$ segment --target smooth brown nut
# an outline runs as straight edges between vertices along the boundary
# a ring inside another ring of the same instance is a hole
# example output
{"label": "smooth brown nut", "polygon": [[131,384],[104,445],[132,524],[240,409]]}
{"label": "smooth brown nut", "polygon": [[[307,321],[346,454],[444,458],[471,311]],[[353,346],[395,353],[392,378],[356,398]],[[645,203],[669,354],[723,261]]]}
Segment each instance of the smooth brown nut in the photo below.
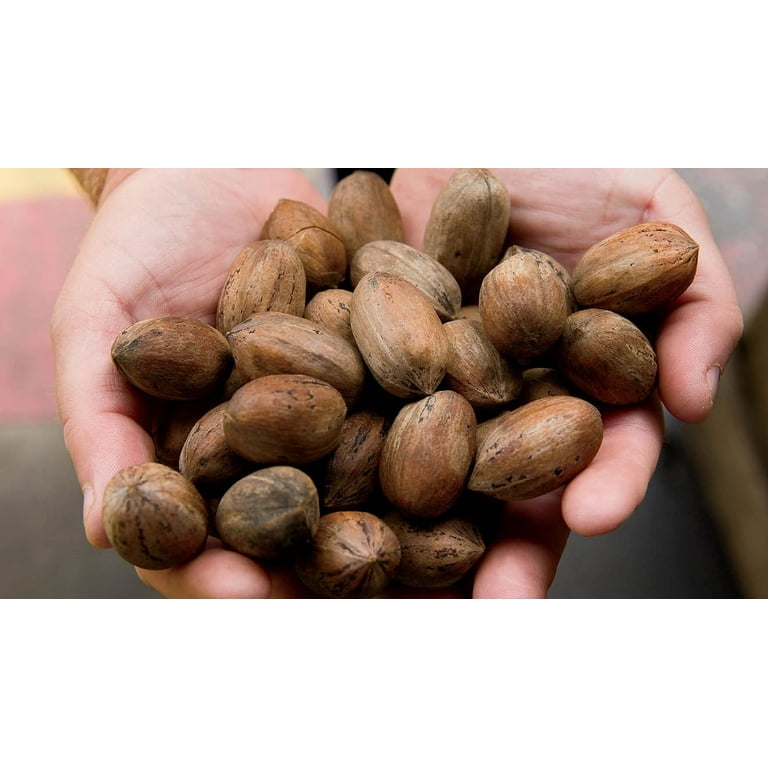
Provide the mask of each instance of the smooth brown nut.
{"label": "smooth brown nut", "polygon": [[322,504],[327,509],[356,509],[366,504],[378,488],[378,468],[381,451],[388,427],[387,420],[384,415],[371,409],[365,409],[348,415],[342,427],[338,445],[330,455],[323,472],[322,495]]}
{"label": "smooth brown nut", "polygon": [[346,405],[341,394],[326,382],[307,376],[296,374],[274,374],[255,379],[243,385],[233,394],[223,418],[224,433],[232,449],[249,461],[259,464],[279,464],[302,465],[315,461],[327,455],[336,447],[346,415]]}
{"label": "smooth brown nut", "polygon": [[581,306],[607,309],[626,315],[643,314],[663,307],[681,295],[693,281],[697,267],[699,246],[684,230],[672,224],[657,222],[647,222],[622,230],[595,244],[584,253],[572,272],[575,297]]}
{"label": "smooth brown nut", "polygon": [[601,444],[603,432],[601,415],[595,406],[583,399],[570,396],[554,396],[536,400],[495,418],[491,427],[482,431],[474,467],[468,483],[469,490],[504,500],[517,500],[534,498],[563,486],[590,464]]}
{"label": "smooth brown nut", "polygon": [[314,483],[306,473],[294,467],[276,465],[258,469],[235,482],[222,496],[216,509],[216,530],[223,543],[235,550],[250,557],[273,560],[295,553],[309,545],[316,532],[320,517],[318,494]]}
{"label": "smooth brown nut", "polygon": [[304,313],[305,318],[335,333],[356,346],[350,323],[350,315],[352,294],[351,290],[339,288],[330,288],[318,292],[307,302]]}
{"label": "smooth brown nut", "polygon": [[223,334],[256,312],[275,311],[300,316],[304,313],[306,298],[306,276],[301,260],[293,247],[282,240],[262,240],[249,245],[236,256],[228,271],[217,307],[216,326]]}
{"label": "smooth brown nut", "polygon": [[228,407],[228,401],[215,406],[200,417],[193,426],[187,436],[180,452],[179,461],[179,472],[194,484],[220,484],[232,481],[245,475],[252,469],[251,464],[233,450],[229,444],[224,433],[223,420]]}
{"label": "smooth brown nut", "polygon": [[537,357],[552,347],[559,337],[571,308],[571,298],[568,284],[563,279],[561,266],[547,254],[536,250],[514,247],[509,249],[504,259],[487,274],[480,289],[479,308],[483,326],[492,342],[502,354],[520,360],[526,360]]}
{"label": "smooth brown nut", "polygon": [[504,184],[488,169],[458,169],[441,189],[433,205],[426,227],[422,250],[433,256],[452,273],[460,285],[465,301],[475,301],[483,278],[501,257],[508,230],[510,214],[509,194]]}
{"label": "smooth brown nut", "polygon": [[519,395],[522,385],[522,378],[520,370],[514,362],[502,356],[493,344],[480,323],[467,319],[457,319],[445,323],[444,328],[452,348],[451,362],[448,367],[444,381],[444,386],[463,395],[474,408],[490,408],[502,406],[511,402]]}
{"label": "smooth brown nut", "polygon": [[386,272],[401,277],[423,292],[430,301],[441,320],[449,320],[455,317],[461,305],[461,290],[458,283],[452,274],[434,258],[406,244],[389,240],[379,240],[368,243],[357,250],[350,263],[349,275],[351,284],[354,288],[365,274],[372,272]]}
{"label": "smooth brown nut", "polygon": [[400,546],[397,538],[390,528],[378,517],[370,513],[359,511],[336,511],[321,517],[315,536],[309,550],[297,559],[296,572],[301,582],[316,595],[332,598],[369,598],[380,594],[390,583],[400,560]]}
{"label": "smooth brown nut", "polygon": [[304,267],[307,282],[312,286],[319,288],[336,287],[344,280],[347,268],[347,258],[344,244],[326,217],[310,205],[302,202],[288,199],[281,199],[270,214],[262,229],[260,236],[262,240],[273,239],[284,240],[294,247]]}
{"label": "smooth brown nut", "polygon": [[430,394],[436,390],[443,378],[450,360],[450,346],[441,321],[430,302],[421,291],[399,276],[375,272],[365,275],[354,289],[350,317],[352,331],[359,350],[367,366],[377,383],[386,391],[398,397],[411,398]]}
{"label": "smooth brown nut", "polygon": [[278,312],[269,311],[255,314],[230,330],[227,335],[237,370],[250,379],[272,374],[302,374],[326,381],[341,393],[348,405],[353,405],[361,394],[367,373],[363,360],[356,346],[335,333],[305,318]]}
{"label": "smooth brown nut", "polygon": [[369,242],[379,240],[393,240],[402,241],[404,237],[401,214],[387,182],[378,174],[364,170],[357,170],[337,182],[332,191],[328,205],[328,219],[334,229],[340,236],[344,243],[349,261],[361,246]]}
{"label": "smooth brown nut", "polygon": [[433,518],[447,512],[464,492],[476,447],[476,419],[473,408],[464,397],[450,390],[440,390],[434,394],[403,406],[395,418],[386,436],[379,461],[379,478],[382,492],[389,502],[404,513],[412,517]]}
{"label": "smooth brown nut", "polygon": [[564,374],[555,368],[547,367],[535,367],[522,370],[522,387],[519,398],[519,403],[523,404],[544,397],[559,395],[571,395],[576,394]]}
{"label": "smooth brown nut", "polygon": [[571,383],[587,396],[606,404],[625,405],[641,402],[652,393],[656,385],[658,366],[655,353],[651,343],[641,330],[628,318],[609,310],[592,308],[581,310],[569,316],[555,352],[558,367]]}
{"label": "smooth brown nut", "polygon": [[394,581],[405,586],[427,589],[445,588],[456,583],[472,569],[486,551],[481,531],[467,514],[452,514],[435,520],[416,520],[410,519],[395,511],[388,511],[382,518],[397,536],[401,550],[400,563],[394,575]]}
{"label": "smooth brown nut", "polygon": [[170,467],[154,462],[147,462],[120,470],[111,479],[105,489],[103,499],[103,518],[106,534],[117,554],[132,565],[151,570],[165,569],[188,562],[202,550],[208,536],[208,517],[206,504],[192,483]]}
{"label": "smooth brown nut", "polygon": [[118,370],[138,389],[155,397],[171,400],[191,400],[205,397],[212,394],[223,385],[232,367],[232,358],[228,341],[216,328],[200,320],[183,317],[160,317],[138,321],[119,334],[111,349],[111,356]]}

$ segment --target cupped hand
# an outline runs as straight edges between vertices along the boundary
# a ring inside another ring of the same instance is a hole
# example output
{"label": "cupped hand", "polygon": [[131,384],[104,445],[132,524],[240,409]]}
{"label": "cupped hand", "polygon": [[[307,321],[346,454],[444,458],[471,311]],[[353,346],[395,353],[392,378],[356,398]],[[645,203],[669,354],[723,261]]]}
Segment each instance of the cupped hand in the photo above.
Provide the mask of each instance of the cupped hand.
{"label": "cupped hand", "polygon": [[[140,319],[169,315],[196,317],[213,324],[225,273],[236,254],[259,237],[262,225],[280,197],[300,200],[322,209],[325,203],[308,179],[298,171],[285,169],[233,170],[166,170],[144,169],[131,172],[110,172],[96,214],[58,298],[52,317],[52,336],[55,355],[58,404],[66,444],[83,491],[85,532],[90,543],[98,547],[109,547],[101,516],[102,495],[107,482],[118,469],[154,459],[155,451],[149,434],[148,402],[117,373],[110,356],[111,345],[119,332]],[[167,596],[267,596],[272,589],[272,579],[262,567],[245,557],[221,548],[215,542],[192,562],[180,568],[157,572],[139,571],[143,581]]]}
{"label": "cupped hand", "polygon": [[[117,469],[154,458],[146,399],[129,386],[113,368],[109,348],[119,332],[137,320],[164,315],[186,315],[212,322],[225,273],[235,254],[258,237],[263,223],[279,197],[302,200],[325,212],[326,203],[303,175],[293,170],[145,170],[130,173],[113,171],[107,180],[98,210],[56,304],[52,320],[59,404],[66,443],[84,494],[84,525],[89,542],[98,547],[109,546],[101,519],[101,499],[105,485]],[[585,248],[617,230],[644,220],[668,220],[686,229],[701,246],[697,277],[666,320],[657,341],[660,369],[659,396],[671,413],[684,421],[701,420],[710,409],[717,379],[741,333],[741,317],[731,281],[697,199],[679,177],[670,171],[545,171],[495,170],[509,188],[512,211],[510,227],[515,243],[546,251],[571,269]],[[561,492],[507,506],[496,541],[489,546],[470,587],[475,597],[544,597],[552,581],[570,529],[589,536],[615,529],[641,502],[661,451],[663,425],[661,405],[656,399],[639,407],[606,410],[604,443],[592,464]],[[144,582],[167,597],[268,597],[306,596],[289,571],[266,568],[211,539],[205,551],[187,565],[160,571],[137,571]],[[419,248],[432,203],[452,170],[401,169],[393,176],[392,189],[403,214],[407,242]],[[436,593],[438,597],[460,595],[462,590]],[[406,589],[394,594],[421,596]]]}
{"label": "cupped hand", "polygon": [[[571,271],[583,252],[591,245],[621,229],[646,221],[667,221],[684,228],[700,246],[697,274],[692,284],[674,304],[654,340],[659,365],[658,396],[638,407],[604,408],[604,440],[594,461],[561,492],[529,501],[508,504],[501,534],[485,555],[475,576],[475,597],[546,595],[570,530],[586,536],[608,533],[627,519],[643,500],[663,446],[663,406],[682,422],[698,422],[711,410],[719,376],[742,333],[742,317],[732,280],[715,241],[700,201],[679,175],[670,170],[638,169],[493,169],[509,189],[511,204],[510,235],[515,244],[547,252]],[[401,169],[392,178],[392,188],[403,213],[406,239],[421,240],[433,201],[452,169]]]}

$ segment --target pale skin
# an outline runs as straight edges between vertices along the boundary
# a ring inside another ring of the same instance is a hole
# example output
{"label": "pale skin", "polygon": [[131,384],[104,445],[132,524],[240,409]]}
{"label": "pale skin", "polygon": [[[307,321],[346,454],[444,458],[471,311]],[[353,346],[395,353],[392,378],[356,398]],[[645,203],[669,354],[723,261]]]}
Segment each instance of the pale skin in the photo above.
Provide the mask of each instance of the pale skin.
{"label": "pale skin", "polygon": [[[146,400],[121,378],[112,365],[109,349],[118,333],[137,320],[164,315],[184,315],[213,322],[224,275],[235,254],[258,237],[264,220],[280,197],[302,200],[325,212],[327,204],[302,174],[290,169],[228,170],[111,170],[93,220],[55,306],[52,322],[59,406],[65,441],[84,495],[84,525],[87,538],[94,547],[109,547],[100,512],[104,485],[119,468],[155,459],[148,431]],[[516,244],[544,250],[570,269],[588,246],[619,229],[644,221],[670,221],[682,227],[701,245],[696,279],[668,314],[656,341],[659,364],[658,398],[641,406],[606,411],[604,441],[593,463],[561,492],[507,506],[497,539],[490,543],[469,587],[474,598],[546,597],[570,531],[589,536],[608,533],[623,523],[642,502],[661,451],[663,435],[662,403],[681,422],[700,422],[711,408],[719,376],[742,333],[742,318],[733,284],[698,199],[677,174],[669,170],[533,170],[494,169],[509,189],[512,213],[510,225]],[[136,570],[143,582],[167,597],[282,597],[302,595],[290,571],[269,569],[210,540],[208,548],[187,565],[162,571]],[[419,248],[431,205],[452,169],[398,169],[390,185],[403,215],[406,242]],[[450,590],[434,596],[455,596]]]}

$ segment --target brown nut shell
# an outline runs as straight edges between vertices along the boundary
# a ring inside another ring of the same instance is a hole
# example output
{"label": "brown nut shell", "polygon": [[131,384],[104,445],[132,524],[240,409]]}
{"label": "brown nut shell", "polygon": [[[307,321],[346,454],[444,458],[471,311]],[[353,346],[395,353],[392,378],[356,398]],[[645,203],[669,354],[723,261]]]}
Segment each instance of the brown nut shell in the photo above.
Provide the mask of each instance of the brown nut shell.
{"label": "brown nut shell", "polygon": [[344,509],[356,509],[364,505],[371,499],[378,487],[378,468],[381,451],[387,431],[387,420],[385,416],[371,409],[365,409],[348,415],[343,425],[338,443],[323,470],[322,501],[324,507],[331,510]]}
{"label": "brown nut shell", "polygon": [[118,555],[131,564],[148,570],[160,570],[183,564],[195,557],[203,549],[208,533],[208,515],[205,501],[191,482],[170,467],[154,462],[148,462],[126,468],[117,472],[106,486],[103,499],[103,520],[108,539]]}
{"label": "brown nut shell", "polygon": [[119,334],[111,349],[111,356],[118,370],[138,389],[155,397],[171,400],[191,400],[205,397],[214,393],[222,386],[232,368],[232,358],[228,341],[216,328],[200,320],[184,317],[160,317],[138,321]]}
{"label": "brown nut shell", "polygon": [[452,348],[451,362],[448,367],[444,381],[444,386],[463,395],[474,408],[493,408],[508,404],[519,395],[522,385],[522,377],[519,367],[512,361],[502,356],[493,344],[481,324],[472,320],[459,318],[445,323],[444,328]]}
{"label": "brown nut shell", "polygon": [[504,184],[489,169],[470,168],[457,170],[444,185],[433,204],[426,227],[422,250],[433,256],[451,272],[458,282],[466,301],[475,301],[483,277],[497,262],[501,256],[509,225],[510,211],[509,194]]}
{"label": "brown nut shell", "polygon": [[259,464],[279,464],[302,465],[315,461],[329,454],[336,447],[346,415],[346,405],[341,394],[326,382],[307,376],[296,374],[273,374],[255,379],[243,385],[233,394],[223,418],[224,433],[232,449],[249,461]]}
{"label": "brown nut shell", "polygon": [[448,587],[456,583],[472,569],[485,552],[485,546],[481,532],[467,514],[453,514],[434,520],[412,520],[395,511],[389,511],[382,518],[395,534],[400,542],[401,554],[400,563],[394,575],[394,581],[405,586],[426,589],[436,589]]}
{"label": "brown nut shell", "polygon": [[494,418],[490,427],[482,430],[474,467],[468,483],[469,490],[504,500],[530,499],[554,490],[564,485],[585,468],[594,457],[602,441],[603,430],[600,412],[586,400],[570,396],[555,396],[539,399]]}
{"label": "brown nut shell", "polygon": [[260,236],[262,240],[275,239],[284,240],[294,247],[304,267],[308,284],[317,288],[337,287],[344,279],[347,268],[347,258],[344,244],[339,234],[334,230],[327,217],[311,206],[303,202],[289,199],[280,199],[264,224]]}
{"label": "brown nut shell", "polygon": [[344,242],[349,261],[361,246],[373,241],[382,240],[391,240],[402,241],[404,237],[401,214],[387,182],[378,174],[365,170],[357,170],[336,183],[329,198],[328,209],[328,221]]}
{"label": "brown nut shell", "polygon": [[463,493],[476,449],[476,419],[473,408],[464,397],[450,390],[440,390],[434,394],[403,406],[395,418],[386,436],[379,461],[379,478],[382,492],[389,502],[404,513],[413,517],[434,518],[448,511]]}
{"label": "brown nut shell", "polygon": [[641,402],[653,392],[656,384],[658,368],[655,352],[648,338],[630,319],[609,310],[592,308],[579,311],[569,316],[555,352],[558,368],[576,388],[587,396],[606,404],[625,405]]}
{"label": "brown nut shell", "polygon": [[351,327],[358,348],[368,368],[376,381],[384,390],[398,397],[411,398],[430,394],[436,390],[445,375],[450,359],[450,346],[441,321],[430,302],[421,291],[402,278],[388,273],[373,272],[363,276],[353,292],[351,312]]}
{"label": "brown nut shell", "polygon": [[549,255],[539,251],[512,246],[507,252],[503,260],[487,274],[480,289],[479,309],[484,329],[493,343],[502,354],[520,360],[527,360],[541,355],[554,345],[562,332],[565,320],[571,310],[571,296],[568,282],[563,279],[563,268]]}
{"label": "brown nut shell", "polygon": [[262,240],[254,243],[243,249],[235,258],[228,271],[217,307],[216,327],[224,334],[254,313],[268,311],[276,311],[299,316],[303,315],[306,298],[306,276],[301,260],[293,247],[284,241],[276,240]]}
{"label": "brown nut shell", "polygon": [[216,530],[224,544],[241,553],[251,557],[269,560],[275,560],[296,552],[308,546],[316,532],[320,517],[318,493],[313,481],[306,473],[294,467],[276,465],[256,470],[233,483],[219,500],[216,512]]}
{"label": "brown nut shell", "polygon": [[319,596],[331,598],[371,598],[381,593],[391,581],[400,560],[400,547],[398,539],[389,527],[375,515],[360,511],[336,511],[320,517],[317,531],[309,550],[297,559],[296,570],[299,579],[306,587]]}
{"label": "brown nut shell", "polygon": [[699,246],[686,232],[676,225],[660,222],[645,222],[616,233],[595,244],[584,253],[573,271],[574,292],[579,305],[611,310],[626,315],[643,314],[663,307],[681,295],[694,279],[697,267]]}
{"label": "brown nut shell", "polygon": [[363,360],[356,346],[335,333],[310,320],[279,312],[270,311],[255,314],[231,329],[227,335],[236,367],[247,378],[254,379],[265,375],[287,373],[302,374],[320,379],[330,384],[341,393],[348,405],[352,405],[360,396],[367,374]]}
{"label": "brown nut shell", "polygon": [[430,301],[441,320],[449,320],[455,317],[461,305],[461,290],[458,283],[449,270],[432,257],[406,244],[389,240],[379,240],[368,243],[357,250],[350,263],[349,275],[351,284],[354,288],[365,274],[372,272],[387,272],[401,277],[423,292]]}
{"label": "brown nut shell", "polygon": [[180,452],[179,461],[179,472],[194,484],[216,485],[229,482],[241,477],[250,471],[252,465],[233,450],[226,439],[223,426],[224,415],[228,408],[228,401],[215,406],[200,417],[190,430]]}
{"label": "brown nut shell", "polygon": [[356,346],[350,325],[350,315],[352,294],[351,290],[339,288],[329,288],[318,292],[307,302],[304,313],[305,318],[340,336],[352,344]]}

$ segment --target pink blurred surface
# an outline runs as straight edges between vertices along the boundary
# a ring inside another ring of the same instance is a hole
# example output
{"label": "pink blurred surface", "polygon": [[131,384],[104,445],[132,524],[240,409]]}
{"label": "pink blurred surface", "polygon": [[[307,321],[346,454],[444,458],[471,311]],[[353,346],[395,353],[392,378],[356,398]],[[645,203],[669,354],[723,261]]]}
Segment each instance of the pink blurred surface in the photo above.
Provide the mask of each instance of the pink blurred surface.
{"label": "pink blurred surface", "polygon": [[92,217],[91,209],[84,200],[72,196],[19,202],[0,203],[0,420],[19,419],[37,419],[55,416],[56,410],[53,360],[49,329],[51,311],[57,295],[76,253],[80,241]]}

